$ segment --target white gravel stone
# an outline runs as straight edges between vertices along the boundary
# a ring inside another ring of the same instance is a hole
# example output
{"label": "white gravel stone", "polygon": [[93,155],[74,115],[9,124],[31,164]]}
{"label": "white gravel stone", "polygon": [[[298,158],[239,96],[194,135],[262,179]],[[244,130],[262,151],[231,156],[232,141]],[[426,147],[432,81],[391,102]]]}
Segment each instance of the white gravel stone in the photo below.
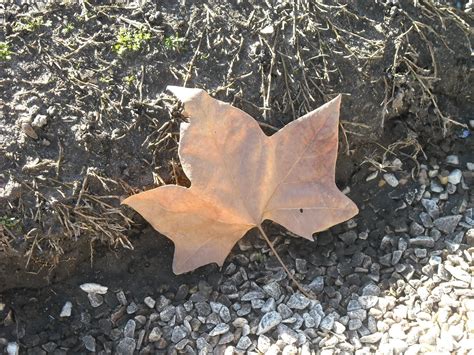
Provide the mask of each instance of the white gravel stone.
{"label": "white gravel stone", "polygon": [[462,171],[459,169],[455,169],[449,174],[448,179],[449,183],[456,185],[460,183],[461,181],[462,175]]}
{"label": "white gravel stone", "polygon": [[153,309],[155,307],[156,303],[156,302],[153,298],[148,296],[149,297],[145,297],[144,301],[145,305],[146,305],[150,308]]}
{"label": "white gravel stone", "polygon": [[7,345],[6,350],[7,354],[10,355],[18,355],[19,353],[19,345],[15,342],[9,342]]}
{"label": "white gravel stone", "polygon": [[383,175],[384,180],[388,183],[387,184],[391,186],[392,187],[396,187],[399,185],[399,181],[398,180],[395,176],[396,175],[389,173],[387,173]]}
{"label": "white gravel stone", "polygon": [[382,338],[383,334],[379,332],[368,335],[360,337],[360,341],[363,343],[375,344],[376,343]]}
{"label": "white gravel stone", "polygon": [[259,336],[257,342],[257,348],[260,352],[264,353],[270,348],[271,344],[271,339],[266,336],[262,334],[260,335]]}
{"label": "white gravel stone", "polygon": [[67,301],[63,306],[60,315],[60,317],[70,317],[72,313],[72,303],[69,301]]}
{"label": "white gravel stone", "polygon": [[108,290],[108,288],[99,284],[95,283],[85,283],[81,285],[80,286],[81,290],[82,290],[87,293],[104,294],[106,294]]}

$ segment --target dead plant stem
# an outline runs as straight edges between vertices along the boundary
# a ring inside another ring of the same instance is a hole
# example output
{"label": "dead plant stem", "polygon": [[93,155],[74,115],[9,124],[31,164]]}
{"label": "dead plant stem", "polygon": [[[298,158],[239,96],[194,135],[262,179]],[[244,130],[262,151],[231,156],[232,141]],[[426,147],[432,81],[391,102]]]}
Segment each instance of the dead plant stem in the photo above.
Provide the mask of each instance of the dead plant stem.
{"label": "dead plant stem", "polygon": [[307,297],[310,298],[314,298],[306,292],[302,286],[294,277],[289,270],[284,262],[281,258],[279,254],[274,247],[272,242],[269,239],[265,232],[261,226],[262,225],[256,225],[259,230],[261,234],[280,263],[288,275],[289,277],[294,283],[297,287],[299,291]]}

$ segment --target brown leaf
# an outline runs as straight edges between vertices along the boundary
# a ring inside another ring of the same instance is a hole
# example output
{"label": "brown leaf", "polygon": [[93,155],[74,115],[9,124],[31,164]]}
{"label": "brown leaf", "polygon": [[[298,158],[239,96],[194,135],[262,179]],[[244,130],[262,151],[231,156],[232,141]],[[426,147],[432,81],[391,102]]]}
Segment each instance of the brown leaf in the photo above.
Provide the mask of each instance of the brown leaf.
{"label": "brown leaf", "polygon": [[191,182],[190,188],[172,185],[163,186],[131,196],[123,202],[136,210],[157,230],[171,239],[175,245],[173,269],[177,274],[189,271],[212,262],[222,264],[236,242],[250,229],[260,225],[266,219],[273,220],[294,233],[311,240],[314,232],[321,231],[346,220],[358,213],[356,205],[336,188],[335,180],[335,166],[337,154],[340,95],[324,105],[289,124],[272,136],[266,136],[254,119],[242,111],[226,103],[213,99],[203,90],[169,86],[169,89],[185,104],[185,113],[189,118],[189,123],[182,123],[180,129],[179,155],[183,169]]}

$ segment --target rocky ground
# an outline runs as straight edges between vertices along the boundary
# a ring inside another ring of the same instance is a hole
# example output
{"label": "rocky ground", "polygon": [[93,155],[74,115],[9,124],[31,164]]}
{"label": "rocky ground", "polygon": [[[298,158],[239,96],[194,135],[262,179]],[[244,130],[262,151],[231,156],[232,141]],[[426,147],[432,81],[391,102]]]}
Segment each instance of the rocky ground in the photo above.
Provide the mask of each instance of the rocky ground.
{"label": "rocky ground", "polygon": [[[452,154],[420,165],[417,181],[411,181],[410,160],[392,159],[383,173],[371,168],[361,170],[349,195],[358,202],[361,212],[354,219],[318,235],[314,243],[286,235],[273,225],[267,225],[277,247],[296,277],[315,297],[310,299],[298,292],[289,284],[287,276],[259,235],[251,233],[241,240],[221,271],[206,273],[202,278],[170,288],[167,284],[156,285],[152,279],[144,280],[143,288],[133,289],[124,284],[111,288],[103,278],[100,284],[91,282],[75,283],[69,292],[54,286],[40,292],[25,290],[21,298],[18,291],[4,295],[2,306],[4,327],[0,332],[0,344],[8,354],[25,353],[30,354],[105,353],[130,354],[162,353],[271,354],[350,353],[409,354],[429,353],[446,354],[471,354],[474,349],[474,211],[472,138],[458,140],[468,150],[459,156]],[[40,304],[43,312],[30,312]]]}

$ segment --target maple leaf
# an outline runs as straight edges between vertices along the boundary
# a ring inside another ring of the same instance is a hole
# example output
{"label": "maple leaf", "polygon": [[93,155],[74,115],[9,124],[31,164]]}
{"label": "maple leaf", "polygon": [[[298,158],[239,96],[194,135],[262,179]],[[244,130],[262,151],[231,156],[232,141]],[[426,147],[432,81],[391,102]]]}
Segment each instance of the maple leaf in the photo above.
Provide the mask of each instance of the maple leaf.
{"label": "maple leaf", "polygon": [[214,262],[221,266],[235,244],[249,230],[257,226],[262,233],[261,223],[268,219],[278,223],[297,235],[312,240],[312,234],[347,220],[359,212],[356,205],[338,189],[335,183],[335,167],[337,155],[340,95],[328,103],[290,123],[270,137],[264,134],[256,120],[244,112],[228,104],[212,98],[204,90],[169,86],[169,90],[184,103],[184,115],[189,117],[189,122],[181,123],[180,130],[179,155],[183,170],[191,182],[190,188],[174,185],[167,185],[133,195],[122,201],[139,213],[158,231],[170,238],[176,244],[172,270],[177,274],[193,270],[203,265]]}

